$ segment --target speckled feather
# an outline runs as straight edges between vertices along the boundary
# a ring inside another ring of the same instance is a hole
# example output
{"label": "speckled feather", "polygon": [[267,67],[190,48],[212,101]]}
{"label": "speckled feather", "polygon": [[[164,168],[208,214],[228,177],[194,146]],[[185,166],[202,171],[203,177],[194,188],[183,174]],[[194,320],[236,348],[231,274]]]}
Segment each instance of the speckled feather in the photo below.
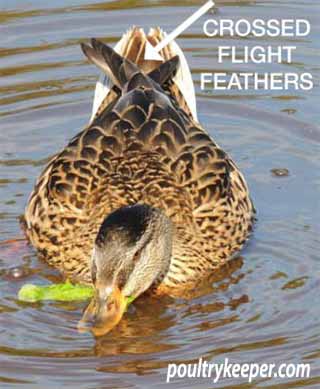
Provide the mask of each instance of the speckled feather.
{"label": "speckled feather", "polygon": [[[245,180],[233,161],[193,119],[182,96],[170,79],[164,86],[165,94],[152,87],[137,87],[121,97],[116,87],[111,90],[91,124],[72,139],[67,146],[50,161],[38,180],[28,202],[25,214],[26,234],[43,258],[70,278],[82,282],[91,283],[89,265],[94,242],[101,223],[110,212],[124,205],[139,203],[161,208],[174,223],[173,251],[169,270],[158,289],[159,293],[174,294],[188,284],[207,276],[242,248],[252,228],[254,212]],[[125,55],[147,72],[152,71],[156,64],[141,65],[143,50],[141,40],[132,44],[138,38],[135,33],[125,49]],[[173,56],[168,50],[161,53],[168,58]],[[155,36],[149,40],[154,43],[161,38]],[[124,68],[120,72],[129,71]]]}

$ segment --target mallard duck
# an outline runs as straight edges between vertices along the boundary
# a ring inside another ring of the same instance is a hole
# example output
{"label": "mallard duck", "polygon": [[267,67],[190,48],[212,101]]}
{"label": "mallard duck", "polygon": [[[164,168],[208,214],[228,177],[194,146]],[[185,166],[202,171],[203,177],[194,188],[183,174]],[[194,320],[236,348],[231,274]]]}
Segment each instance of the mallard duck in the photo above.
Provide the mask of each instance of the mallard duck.
{"label": "mallard duck", "polygon": [[46,261],[58,269],[68,278],[81,283],[94,283],[95,295],[84,316],[92,320],[92,330],[97,336],[105,333],[119,322],[126,308],[126,298],[134,299],[148,291],[158,295],[181,296],[185,291],[210,275],[242,248],[252,229],[254,211],[245,179],[231,158],[212,139],[197,121],[174,77],[179,69],[179,56],[174,55],[170,47],[162,51],[164,63],[143,61],[144,46],[147,39],[153,44],[162,39],[162,32],[155,28],[147,37],[140,29],[134,29],[127,35],[126,44],[121,47],[121,55],[100,41],[92,38],[91,45],[82,44],[82,49],[88,60],[98,66],[111,80],[110,90],[101,103],[89,125],[69,142],[66,147],[52,158],[40,176],[29,199],[25,213],[25,229],[27,237]]}

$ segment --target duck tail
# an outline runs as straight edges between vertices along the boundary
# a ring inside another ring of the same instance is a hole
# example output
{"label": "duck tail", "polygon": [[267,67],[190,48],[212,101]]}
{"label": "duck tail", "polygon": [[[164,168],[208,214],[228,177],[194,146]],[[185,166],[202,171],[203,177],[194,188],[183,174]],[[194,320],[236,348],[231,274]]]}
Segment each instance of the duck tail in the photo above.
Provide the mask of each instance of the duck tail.
{"label": "duck tail", "polygon": [[[146,34],[142,28],[133,27],[124,34],[121,39],[113,49],[120,55],[138,66],[145,74],[149,74],[154,71],[159,67],[159,61],[145,59],[145,49],[147,41],[155,46],[164,39],[165,33],[159,27],[153,28]],[[176,43],[172,41],[159,52],[165,62],[178,55],[180,65],[173,79],[169,84],[167,88],[169,93],[175,98],[181,108],[192,116],[195,121],[197,121],[196,103],[194,87],[190,70],[182,51]],[[113,82],[107,79],[104,73],[97,84],[95,93],[92,116],[91,120],[114,99],[112,88]]]}

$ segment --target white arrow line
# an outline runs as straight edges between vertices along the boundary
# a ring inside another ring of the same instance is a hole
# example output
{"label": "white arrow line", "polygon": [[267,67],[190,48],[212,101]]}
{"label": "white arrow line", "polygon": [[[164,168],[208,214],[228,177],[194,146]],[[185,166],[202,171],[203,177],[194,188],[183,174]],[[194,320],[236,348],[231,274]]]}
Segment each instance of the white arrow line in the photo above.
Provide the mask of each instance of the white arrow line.
{"label": "white arrow line", "polygon": [[159,51],[164,48],[167,44],[173,40],[186,29],[191,25],[199,18],[214,6],[214,1],[210,0],[206,3],[198,10],[187,19],[173,31],[169,34],[159,43],[155,47],[151,45],[148,41],[146,42],[145,55],[145,60],[158,60],[163,61],[163,58],[159,55]]}

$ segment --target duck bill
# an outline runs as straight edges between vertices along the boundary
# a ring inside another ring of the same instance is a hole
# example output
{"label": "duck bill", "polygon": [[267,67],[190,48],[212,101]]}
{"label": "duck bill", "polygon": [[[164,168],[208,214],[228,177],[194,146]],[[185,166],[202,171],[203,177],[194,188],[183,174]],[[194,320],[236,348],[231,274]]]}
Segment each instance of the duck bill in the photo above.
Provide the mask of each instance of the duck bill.
{"label": "duck bill", "polygon": [[126,299],[117,286],[110,288],[111,291],[108,295],[102,296],[98,293],[91,301],[86,309],[82,318],[78,325],[79,332],[91,331],[96,336],[101,336],[112,330],[120,321],[126,309]]}

